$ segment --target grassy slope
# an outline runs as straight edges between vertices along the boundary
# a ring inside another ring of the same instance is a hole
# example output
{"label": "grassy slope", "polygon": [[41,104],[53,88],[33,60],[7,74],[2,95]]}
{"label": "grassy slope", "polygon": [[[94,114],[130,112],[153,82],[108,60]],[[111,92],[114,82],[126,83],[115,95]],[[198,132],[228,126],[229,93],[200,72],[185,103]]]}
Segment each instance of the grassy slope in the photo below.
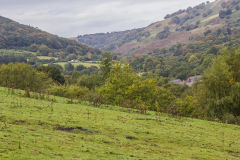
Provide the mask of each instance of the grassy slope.
{"label": "grassy slope", "polygon": [[[175,118],[162,114],[157,122],[154,112],[147,115],[139,114],[131,110],[116,107],[104,108],[97,108],[86,105],[75,104],[71,105],[66,103],[67,99],[57,98],[57,102],[53,106],[53,110],[48,106],[51,106],[49,101],[24,98],[12,95],[8,95],[6,89],[0,87],[0,159],[94,159],[172,159],[240,159],[240,127],[238,126],[185,118]],[[69,127],[83,127],[78,129],[73,130]],[[62,131],[63,128],[70,128],[69,131]],[[22,107],[17,106],[21,101]]]}

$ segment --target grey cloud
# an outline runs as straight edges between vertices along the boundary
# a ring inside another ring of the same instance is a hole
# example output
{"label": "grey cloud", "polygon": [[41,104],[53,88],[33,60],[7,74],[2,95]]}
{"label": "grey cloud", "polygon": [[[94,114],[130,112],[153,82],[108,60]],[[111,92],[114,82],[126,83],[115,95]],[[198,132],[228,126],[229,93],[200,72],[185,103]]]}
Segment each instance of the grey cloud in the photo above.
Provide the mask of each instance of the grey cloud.
{"label": "grey cloud", "polygon": [[147,26],[149,24],[162,19],[166,14],[171,13],[179,9],[183,9],[189,6],[193,6],[205,1],[207,0],[120,0],[116,1],[112,0],[0,0],[0,13],[1,15],[12,19],[24,24],[29,24],[35,27],[38,27],[51,33],[66,37],[73,37],[82,34],[86,34],[100,32],[106,32],[117,31],[141,27]]}

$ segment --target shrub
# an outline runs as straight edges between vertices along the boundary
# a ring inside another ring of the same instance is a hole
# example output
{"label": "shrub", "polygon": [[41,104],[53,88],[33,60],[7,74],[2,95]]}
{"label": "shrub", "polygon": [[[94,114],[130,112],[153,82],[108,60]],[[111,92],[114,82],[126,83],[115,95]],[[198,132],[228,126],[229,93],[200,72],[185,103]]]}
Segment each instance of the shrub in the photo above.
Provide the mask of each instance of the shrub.
{"label": "shrub", "polygon": [[58,86],[56,85],[48,89],[49,93],[53,95],[64,97],[72,99],[76,98],[77,100],[77,98],[81,98],[85,97],[88,93],[89,90],[85,87],[81,87],[72,85],[68,86]]}
{"label": "shrub", "polygon": [[151,77],[144,78],[136,74],[134,74],[132,68],[127,64],[123,65],[117,64],[111,69],[109,77],[106,81],[105,85],[100,88],[100,93],[104,99],[107,103],[127,107],[139,109],[140,108],[145,108],[145,106],[152,110],[160,110],[161,107],[163,111],[168,106],[175,97],[171,93],[165,89],[161,87],[157,86],[157,82],[155,78]]}
{"label": "shrub", "polygon": [[203,82],[204,84],[207,104],[209,105],[209,111],[207,111],[214,114],[212,116],[219,118],[223,118],[226,113],[232,114],[235,116],[239,116],[240,114],[240,100],[239,102],[240,96],[239,92],[240,86],[240,67],[239,63],[240,59],[240,54],[239,49],[233,49],[231,50],[223,50],[221,55],[216,59],[214,61],[212,65],[209,69],[205,71],[203,78]]}
{"label": "shrub", "polygon": [[65,82],[64,76],[62,75],[60,70],[57,66],[53,65],[49,65],[47,66],[39,66],[37,69],[38,71],[46,73],[46,74],[56,82],[60,84],[64,84]]}
{"label": "shrub", "polygon": [[17,63],[15,64],[11,63],[7,65],[1,65],[0,70],[0,85],[6,87],[19,89],[23,89],[24,90],[29,89],[32,91],[40,92],[41,91],[45,89],[50,85],[51,81],[47,76],[45,73],[38,72],[35,70],[29,65],[22,63]]}
{"label": "shrub", "polygon": [[55,85],[50,88],[48,90],[49,93],[56,96],[65,97],[66,89],[66,87],[65,86],[61,86]]}
{"label": "shrub", "polygon": [[89,91],[85,99],[83,100],[86,100],[93,104],[95,106],[99,106],[103,104],[104,104],[104,100],[102,96],[100,95],[98,91]]}
{"label": "shrub", "polygon": [[222,120],[226,123],[231,123],[232,124],[237,122],[237,119],[236,118],[233,114],[227,113],[225,115],[224,113]]}
{"label": "shrub", "polygon": [[199,107],[198,104],[197,99],[196,101],[195,97],[191,96],[189,96],[185,97],[182,101],[182,99],[178,99],[176,102],[177,112],[178,110],[179,115],[184,116],[197,116],[196,113],[195,114],[197,108]]}

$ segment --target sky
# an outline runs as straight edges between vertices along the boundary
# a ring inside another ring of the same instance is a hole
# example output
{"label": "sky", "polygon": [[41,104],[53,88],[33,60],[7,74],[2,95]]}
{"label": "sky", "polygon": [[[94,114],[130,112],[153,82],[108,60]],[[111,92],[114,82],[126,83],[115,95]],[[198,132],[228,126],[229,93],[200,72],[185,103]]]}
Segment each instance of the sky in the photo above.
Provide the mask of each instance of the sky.
{"label": "sky", "polygon": [[157,21],[163,20],[163,17],[167,14],[172,13],[180,9],[184,9],[190,6],[194,6],[206,1],[208,0],[0,0],[0,15],[14,20],[20,23],[37,27],[45,31],[64,37],[74,37],[85,34],[102,33],[116,31],[120,31],[137,28],[145,27]]}

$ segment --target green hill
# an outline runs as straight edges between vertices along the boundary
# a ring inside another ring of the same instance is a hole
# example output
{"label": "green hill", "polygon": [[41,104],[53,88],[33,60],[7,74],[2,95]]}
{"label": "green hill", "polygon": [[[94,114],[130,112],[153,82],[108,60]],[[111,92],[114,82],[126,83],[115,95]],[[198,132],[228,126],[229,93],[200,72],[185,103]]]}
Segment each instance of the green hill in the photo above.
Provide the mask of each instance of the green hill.
{"label": "green hill", "polygon": [[[100,49],[107,50],[126,55],[127,54],[133,55],[137,54],[152,53],[162,54],[163,53],[171,53],[175,55],[192,53],[193,45],[200,45],[200,49],[194,49],[198,51],[207,50],[209,46],[209,41],[219,45],[223,45],[227,42],[231,41],[235,39],[239,39],[240,23],[239,14],[240,16],[240,1],[236,0],[218,0],[211,3],[207,2],[194,7],[190,7],[165,16],[165,20],[160,21],[143,28],[120,32],[116,32],[103,34],[97,34],[78,36],[78,40],[81,42]],[[184,53],[178,53],[178,50],[173,50],[174,45],[177,45],[182,44],[186,45],[184,48]],[[205,43],[205,46],[201,45]]]}
{"label": "green hill", "polygon": [[176,79],[186,80],[190,76],[202,75],[204,71],[211,65],[213,59],[217,57],[221,53],[223,48],[230,48],[239,47],[240,43],[240,1],[236,0],[217,0],[212,3],[208,2],[200,4],[194,7],[190,7],[186,9],[182,9],[174,13],[166,15],[164,20],[152,24],[144,28],[136,29],[127,31],[102,34],[97,34],[78,36],[80,42],[105,50],[111,51],[115,53],[115,58],[121,60],[121,62],[129,62],[136,72],[141,74],[143,73],[150,72],[156,75]]}
{"label": "green hill", "polygon": [[79,43],[74,40],[59,37],[40,30],[40,29],[25,25],[20,24],[12,20],[0,16],[0,49],[9,49],[24,50],[28,51],[35,52],[40,56],[45,56],[56,57],[64,59],[82,59],[86,60],[93,59],[97,59],[101,53],[101,51],[97,49],[94,49],[85,45]]}
{"label": "green hill", "polygon": [[[95,107],[85,104],[69,104],[67,99],[57,97],[40,95],[32,93],[32,98],[25,98],[22,91],[15,90],[13,94],[8,94],[11,90],[4,88],[0,88],[0,159],[85,159],[89,160],[102,159],[171,159],[176,159],[180,160],[191,159],[240,159],[240,127],[235,125],[231,125],[188,118],[184,118],[172,117],[165,114],[156,115],[154,112],[148,112],[146,115],[138,113],[134,110],[123,108],[107,106]],[[55,98],[56,102],[51,100]]]}

